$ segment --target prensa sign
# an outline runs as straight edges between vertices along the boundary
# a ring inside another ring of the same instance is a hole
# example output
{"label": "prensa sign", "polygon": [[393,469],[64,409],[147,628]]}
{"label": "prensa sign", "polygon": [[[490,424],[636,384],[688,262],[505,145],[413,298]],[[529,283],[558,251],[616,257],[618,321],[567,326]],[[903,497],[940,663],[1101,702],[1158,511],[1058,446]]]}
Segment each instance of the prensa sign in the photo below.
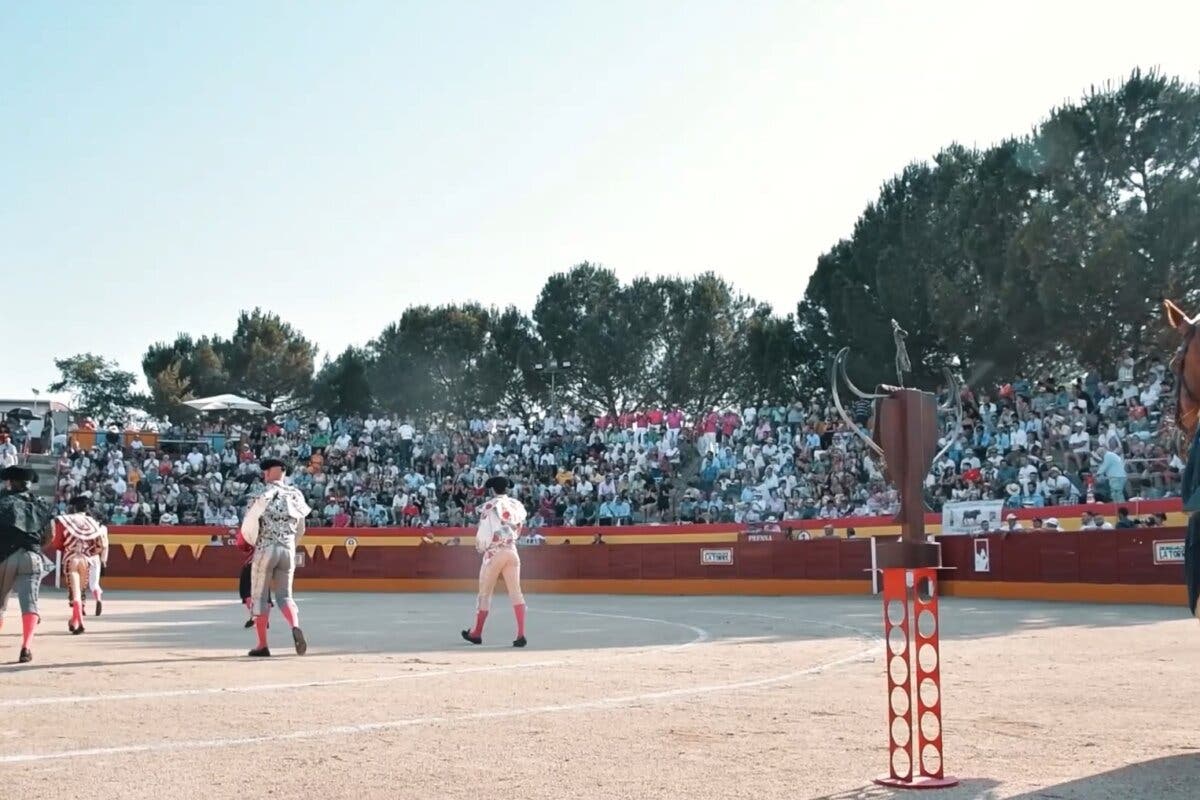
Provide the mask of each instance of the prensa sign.
{"label": "prensa sign", "polygon": [[701,548],[700,553],[700,563],[703,565],[732,565],[733,561],[733,550],[728,548],[712,549]]}
{"label": "prensa sign", "polygon": [[1157,540],[1153,542],[1153,563],[1157,565],[1160,564],[1175,564],[1184,562],[1184,554],[1185,542],[1182,540]]}

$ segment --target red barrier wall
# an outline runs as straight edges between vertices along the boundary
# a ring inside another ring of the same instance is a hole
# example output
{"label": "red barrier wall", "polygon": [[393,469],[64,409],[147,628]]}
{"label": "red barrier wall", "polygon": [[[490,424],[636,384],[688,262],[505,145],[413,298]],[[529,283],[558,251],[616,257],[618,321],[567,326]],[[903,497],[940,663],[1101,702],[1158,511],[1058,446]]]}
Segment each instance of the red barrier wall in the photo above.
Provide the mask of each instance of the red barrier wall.
{"label": "red barrier wall", "polygon": [[[527,547],[521,550],[523,580],[536,590],[647,593],[812,594],[869,592],[871,541],[834,538],[805,541],[736,542]],[[942,582],[946,595],[1184,604],[1183,567],[1177,562],[1155,563],[1155,541],[1183,541],[1185,532],[1177,527],[1133,530],[941,537],[946,572]],[[472,548],[424,544],[417,546],[358,546],[352,554],[340,544],[307,555],[297,573],[298,587],[344,590],[470,590],[478,573],[479,558]],[[128,550],[112,548],[106,576],[113,588],[216,588],[232,590],[245,556],[231,547],[205,546],[196,556],[188,546],[178,546],[170,556],[165,546],[137,544]],[[988,571],[976,569],[976,542],[987,542]],[[703,551],[714,551],[721,563],[704,563]]]}

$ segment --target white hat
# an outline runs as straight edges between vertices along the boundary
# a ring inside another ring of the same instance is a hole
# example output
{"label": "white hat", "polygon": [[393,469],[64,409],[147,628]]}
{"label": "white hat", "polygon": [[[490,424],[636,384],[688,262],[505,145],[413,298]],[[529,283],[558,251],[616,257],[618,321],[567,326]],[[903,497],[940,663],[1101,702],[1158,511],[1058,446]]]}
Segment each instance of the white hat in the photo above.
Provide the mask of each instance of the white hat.
{"label": "white hat", "polygon": [[1011,482],[1006,485],[1006,490],[1009,495],[1016,495],[1020,493],[1020,487],[1016,482]]}
{"label": "white hat", "polygon": [[1048,528],[1059,528],[1059,521],[1055,518],[1051,517],[1046,520],[1044,524]]}
{"label": "white hat", "polygon": [[1017,516],[1013,513],[1009,513],[1005,518],[1007,520],[1016,520]]}

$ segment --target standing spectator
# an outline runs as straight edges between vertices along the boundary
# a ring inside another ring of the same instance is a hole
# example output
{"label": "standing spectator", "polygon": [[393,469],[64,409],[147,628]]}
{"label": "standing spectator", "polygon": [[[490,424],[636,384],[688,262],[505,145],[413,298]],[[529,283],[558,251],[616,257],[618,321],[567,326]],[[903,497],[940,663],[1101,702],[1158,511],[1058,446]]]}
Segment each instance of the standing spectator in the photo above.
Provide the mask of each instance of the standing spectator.
{"label": "standing spectator", "polygon": [[1106,481],[1111,502],[1121,503],[1125,502],[1125,487],[1127,479],[1126,466],[1123,458],[1117,453],[1102,445],[1095,451],[1095,459],[1099,462],[1095,470],[1096,477]]}
{"label": "standing spectator", "polygon": [[18,465],[18,450],[12,442],[8,433],[4,432],[0,432],[0,469]]}
{"label": "standing spectator", "polygon": [[399,446],[398,459],[401,467],[407,468],[412,466],[412,457],[415,433],[415,430],[410,421],[406,420],[396,429],[399,436]]}

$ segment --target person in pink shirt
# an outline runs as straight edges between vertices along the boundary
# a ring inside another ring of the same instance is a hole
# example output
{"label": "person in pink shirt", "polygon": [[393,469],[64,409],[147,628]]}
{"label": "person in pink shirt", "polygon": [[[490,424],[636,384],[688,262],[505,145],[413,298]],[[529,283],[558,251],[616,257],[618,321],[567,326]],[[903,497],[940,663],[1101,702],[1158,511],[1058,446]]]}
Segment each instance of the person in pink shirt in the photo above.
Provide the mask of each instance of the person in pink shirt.
{"label": "person in pink shirt", "polygon": [[722,442],[729,440],[741,424],[741,419],[737,413],[732,411],[728,411],[721,417],[721,426]]}
{"label": "person in pink shirt", "polygon": [[651,408],[646,415],[649,428],[659,434],[658,439],[661,439],[661,435],[663,428],[664,415],[663,411],[657,408]]}
{"label": "person in pink shirt", "polygon": [[646,434],[649,428],[649,422],[647,414],[643,412],[640,412],[635,415],[633,424],[634,428],[634,436],[635,442],[640,445],[644,444]]}
{"label": "person in pink shirt", "polygon": [[665,417],[667,434],[666,439],[672,445],[677,445],[681,429],[684,422],[684,415],[682,411],[676,408],[668,412]]}

